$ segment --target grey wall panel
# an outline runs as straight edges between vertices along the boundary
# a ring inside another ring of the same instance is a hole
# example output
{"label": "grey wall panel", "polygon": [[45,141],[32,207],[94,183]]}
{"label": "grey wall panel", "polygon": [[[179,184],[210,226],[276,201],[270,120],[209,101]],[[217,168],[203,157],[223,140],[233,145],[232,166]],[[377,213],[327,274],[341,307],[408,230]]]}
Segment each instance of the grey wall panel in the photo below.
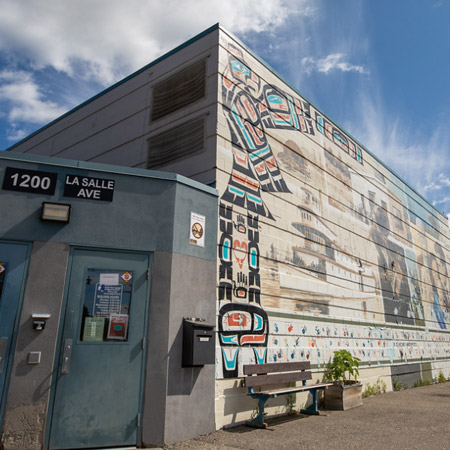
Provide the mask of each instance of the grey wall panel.
{"label": "grey wall panel", "polygon": [[[66,157],[63,153],[75,146],[85,146],[90,147],[90,155],[93,152],[100,152],[111,145],[107,140],[95,141],[100,134],[113,131],[115,126],[120,126],[124,122],[129,129],[126,133],[136,132],[138,136],[142,134],[144,125],[147,121],[145,109],[148,107],[149,97],[149,86],[144,86],[116,100],[105,107],[97,110],[93,113],[84,117],[80,120],[61,132],[53,135],[48,145],[52,150],[52,156]],[[42,145],[31,151],[36,154],[41,149],[46,149],[46,145]],[[89,157],[81,154],[79,159],[88,159]]]}
{"label": "grey wall panel", "polygon": [[[211,221],[215,220],[217,213],[217,198],[213,191],[200,185],[198,190],[186,185],[180,186],[179,193],[175,181],[176,175],[159,173],[163,179],[158,179],[158,172],[134,170],[135,176],[118,173],[121,169],[110,166],[116,173],[92,170],[95,165],[84,163],[90,170],[82,170],[69,164],[65,166],[24,162],[7,153],[0,158],[0,180],[4,178],[5,167],[14,167],[54,173],[59,177],[54,195],[42,195],[6,190],[2,190],[2,208],[9,213],[0,215],[0,237],[11,240],[48,241],[100,247],[155,251],[171,251],[173,247],[174,217],[176,204],[176,196],[187,197],[192,204],[206,212]],[[76,175],[115,181],[115,185],[113,201],[109,202],[80,198],[67,197],[63,195],[66,175]],[[47,201],[70,204],[72,208],[70,222],[66,224],[44,222],[40,220],[42,201]],[[195,248],[191,245],[177,243],[178,250],[209,259],[215,259],[215,251]],[[189,231],[190,210],[181,202],[180,207],[184,213],[176,215],[177,225]]]}
{"label": "grey wall panel", "polygon": [[[210,202],[211,198],[206,197],[200,201],[193,201],[192,192],[191,188],[178,186],[175,201],[174,222],[173,251],[176,253],[190,255],[204,259],[216,260],[217,254],[217,219],[218,209],[217,202]],[[191,225],[190,221],[191,217],[191,212],[205,216],[205,232],[204,247],[191,244],[189,240]]]}
{"label": "grey wall panel", "polygon": [[97,155],[113,149],[118,149],[121,145],[125,145],[129,142],[137,139],[143,135],[142,130],[144,123],[145,113],[141,113],[124,119],[110,128],[101,130],[83,140],[80,139],[84,132],[74,133],[74,135],[79,142],[75,142],[71,145],[58,152],[54,152],[52,156],[85,161],[93,159]]}
{"label": "grey wall panel", "polygon": [[168,444],[188,439],[200,434],[205,434],[215,430],[214,395],[214,364],[201,367],[181,368],[182,346],[182,317],[196,317],[205,319],[206,323],[215,323],[216,269],[216,263],[189,257],[184,255],[174,254],[172,263],[171,306],[169,337],[168,394],[165,414],[166,419],[165,442]]}
{"label": "grey wall panel", "polygon": [[[33,245],[26,288],[24,297],[18,338],[9,389],[3,434],[3,444],[5,448],[17,448],[38,449],[42,448],[43,442],[43,429],[45,422],[51,383],[51,372],[54,364],[56,344],[69,250],[69,245],[61,243],[55,243],[35,242]],[[37,331],[33,329],[31,315],[35,313],[47,313],[52,315],[43,331]],[[28,365],[28,353],[37,351],[41,352],[41,362],[37,365]]]}
{"label": "grey wall panel", "polygon": [[406,387],[413,387],[417,383],[421,383],[421,364],[406,364],[404,365],[391,366],[391,370],[392,382],[395,389],[403,389]]}
{"label": "grey wall panel", "polygon": [[[60,188],[53,197],[3,191],[3,204],[11,213],[0,217],[0,234],[2,238],[12,240],[17,239],[44,240],[102,247],[115,247],[140,250],[158,248],[168,250],[172,248],[173,210],[175,188],[173,183],[157,180],[153,183],[140,178],[128,178],[123,176],[92,172],[84,172],[74,169],[59,170]],[[116,183],[113,202],[108,203],[62,196],[63,184],[66,174],[87,176],[104,179],[114,179]],[[71,222],[65,225],[57,223],[47,223],[40,220],[42,200],[72,204]]]}
{"label": "grey wall panel", "polygon": [[160,446],[164,445],[165,419],[168,364],[168,339],[170,319],[170,309],[171,305],[170,290],[172,271],[172,254],[164,252],[155,252],[152,263],[151,290],[148,329],[148,343],[144,400],[142,423],[142,440],[144,444],[151,444]]}
{"label": "grey wall panel", "polygon": [[142,429],[144,444],[160,446],[188,439],[199,434],[204,434],[215,430],[214,408],[214,365],[207,365],[203,367],[182,368],[182,317],[197,317],[205,319],[207,323],[215,323],[215,297],[216,265],[214,261],[208,261],[183,255],[158,252],[154,254],[149,319],[147,369]]}
{"label": "grey wall panel", "polygon": [[142,136],[140,138],[132,140],[124,144],[117,148],[113,148],[105,152],[90,158],[89,161],[91,162],[103,164],[112,164],[127,167],[137,167],[146,168],[146,163],[145,163],[147,154],[146,141]]}

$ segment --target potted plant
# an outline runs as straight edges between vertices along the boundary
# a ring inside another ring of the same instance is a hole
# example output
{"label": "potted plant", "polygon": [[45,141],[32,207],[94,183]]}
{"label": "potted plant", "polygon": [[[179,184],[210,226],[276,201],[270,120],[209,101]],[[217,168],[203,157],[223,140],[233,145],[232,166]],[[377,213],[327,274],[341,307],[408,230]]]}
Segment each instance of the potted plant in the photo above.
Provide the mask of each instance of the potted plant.
{"label": "potted plant", "polygon": [[362,383],[358,382],[357,378],[359,374],[358,370],[360,359],[354,356],[347,350],[334,351],[333,361],[327,364],[327,369],[325,373],[325,379],[335,382],[325,390],[325,409],[337,410],[344,410],[359,406],[362,406]]}

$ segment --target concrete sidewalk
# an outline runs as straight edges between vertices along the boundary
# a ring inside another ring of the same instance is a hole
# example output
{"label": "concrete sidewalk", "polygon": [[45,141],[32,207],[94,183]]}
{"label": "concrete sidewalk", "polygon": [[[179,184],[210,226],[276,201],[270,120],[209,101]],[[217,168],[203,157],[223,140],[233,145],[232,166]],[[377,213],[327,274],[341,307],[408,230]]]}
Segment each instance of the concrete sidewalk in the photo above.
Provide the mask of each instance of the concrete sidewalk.
{"label": "concrete sidewalk", "polygon": [[166,447],[172,449],[244,449],[248,450],[281,449],[411,449],[450,449],[450,382],[429,386],[414,388],[398,392],[392,392],[364,399],[364,406],[345,411],[324,411],[322,416],[309,416],[301,415],[267,420],[270,429],[254,429],[243,426],[221,430],[211,434]]}

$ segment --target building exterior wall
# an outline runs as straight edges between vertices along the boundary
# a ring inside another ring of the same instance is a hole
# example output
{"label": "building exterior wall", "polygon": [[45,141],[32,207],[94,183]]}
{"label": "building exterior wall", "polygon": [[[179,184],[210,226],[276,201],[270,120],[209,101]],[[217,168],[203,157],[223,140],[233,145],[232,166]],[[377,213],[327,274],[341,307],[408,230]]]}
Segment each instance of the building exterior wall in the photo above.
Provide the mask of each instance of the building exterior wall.
{"label": "building exterior wall", "polygon": [[[5,184],[1,184],[0,244],[19,243],[31,247],[21,309],[17,313],[16,346],[9,359],[9,389],[5,390],[6,404],[1,445],[6,449],[34,449],[47,448],[55,387],[60,376],[59,367],[62,333],[70,282],[72,249],[110,251],[112,259],[119,253],[144,253],[151,258],[151,271],[148,275],[151,289],[145,300],[148,304],[147,335],[132,352],[141,355],[141,351],[147,352],[142,389],[142,417],[138,426],[142,434],[142,445],[159,446],[214,431],[214,365],[182,368],[182,326],[184,317],[197,317],[214,324],[215,313],[217,218],[217,191],[180,175],[65,160],[6,152],[0,156],[0,183],[4,181],[7,168],[26,171],[32,176],[51,173],[57,175],[54,194],[5,189]],[[111,202],[64,196],[67,175],[114,181],[114,192]],[[69,223],[50,223],[39,220],[43,201],[70,204],[72,209]],[[191,212],[204,216],[204,245],[194,245],[191,240]],[[33,328],[33,313],[51,314],[42,332]],[[28,357],[35,352],[40,352],[40,363],[32,364]],[[115,381],[113,372],[107,382],[114,386]],[[6,259],[7,277],[11,268]],[[0,261],[6,263],[2,253]],[[146,278],[144,272],[139,282]],[[182,420],[189,416],[191,421]]]}
{"label": "building exterior wall", "polygon": [[[145,167],[148,139],[202,115],[206,115],[207,152],[173,162],[160,170],[177,172],[208,184],[214,181],[219,192],[217,255],[215,406],[217,428],[249,418],[256,405],[238,385],[244,363],[310,360],[316,381],[322,379],[325,366],[337,349],[345,348],[362,360],[361,380],[372,384],[382,377],[390,389],[396,380],[406,384],[450,374],[449,231],[444,217],[364,148],[275,74],[222,28],[215,26],[11,149],[17,151],[139,167]],[[152,123],[150,119],[154,85],[204,57],[207,61],[207,92],[205,98]],[[173,411],[188,398],[175,395],[153,422],[161,429],[177,428],[179,418],[169,425]],[[285,411],[286,398],[271,402],[273,412]],[[162,382],[146,393],[149,399],[168,386]],[[162,374],[170,363],[162,359],[155,372]],[[189,195],[178,197],[179,204],[188,207]],[[177,325],[166,334],[177,341]],[[308,400],[306,394],[297,396],[299,405]],[[152,443],[154,429],[143,433]],[[159,310],[161,321],[169,309]],[[174,232],[174,245],[181,238]],[[188,436],[180,430],[179,439]]]}
{"label": "building exterior wall", "polygon": [[[392,377],[408,372],[408,382],[450,375],[449,233],[445,218],[343,131],[260,62],[224,31],[220,36],[217,188],[220,192],[218,251],[218,342],[216,364],[216,394],[218,427],[247,418],[255,407],[237,386],[236,377],[242,376],[242,366],[249,363],[310,360],[319,380],[334,351],[343,348],[362,359],[362,379],[371,383],[380,376],[391,386]],[[286,403],[284,398],[273,412],[283,409]]]}

